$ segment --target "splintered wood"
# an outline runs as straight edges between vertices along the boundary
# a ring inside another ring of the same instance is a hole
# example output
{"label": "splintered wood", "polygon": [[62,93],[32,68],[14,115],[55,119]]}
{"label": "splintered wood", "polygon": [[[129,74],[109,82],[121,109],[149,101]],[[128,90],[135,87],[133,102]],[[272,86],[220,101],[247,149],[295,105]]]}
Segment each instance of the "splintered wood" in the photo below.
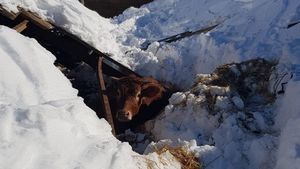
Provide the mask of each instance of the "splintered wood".
{"label": "splintered wood", "polygon": [[20,33],[21,32],[27,28],[27,23],[30,21],[27,20],[25,20],[23,21],[14,27],[12,28],[14,29],[18,32]]}
{"label": "splintered wood", "polygon": [[44,20],[41,18],[36,14],[32,12],[26,10],[20,7],[18,7],[18,10],[20,10],[16,13],[7,10],[0,5],[0,14],[1,14],[6,17],[12,20],[14,20],[20,15],[27,20],[28,20],[25,25],[25,22],[22,22],[23,24],[19,26],[22,26],[22,28],[27,25],[28,21],[29,21],[41,28],[45,30],[52,29],[55,27],[50,23],[49,22]]}
{"label": "splintered wood", "polygon": [[13,11],[8,11],[0,5],[0,14],[1,14],[12,20],[16,19],[20,12],[16,13],[12,12]]}
{"label": "splintered wood", "polygon": [[100,93],[100,98],[102,105],[102,109],[105,115],[105,118],[111,126],[113,135],[115,135],[116,134],[114,125],[113,118],[109,102],[108,98],[105,91],[106,89],[103,77],[102,68],[103,58],[101,57],[99,57],[98,64],[98,77],[100,89],[99,91]]}
{"label": "splintered wood", "polygon": [[28,19],[33,23],[39,27],[46,30],[54,28],[52,24],[49,23],[49,22],[42,19],[33,13],[28,11],[22,10],[21,14],[24,18]]}

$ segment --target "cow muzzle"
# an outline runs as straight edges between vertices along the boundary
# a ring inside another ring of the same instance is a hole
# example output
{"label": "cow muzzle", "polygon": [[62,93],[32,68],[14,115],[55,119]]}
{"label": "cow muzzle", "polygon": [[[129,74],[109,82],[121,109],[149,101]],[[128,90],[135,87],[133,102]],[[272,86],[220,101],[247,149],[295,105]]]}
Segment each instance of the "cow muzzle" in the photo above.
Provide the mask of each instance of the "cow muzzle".
{"label": "cow muzzle", "polygon": [[117,119],[122,122],[127,122],[131,120],[132,120],[132,113],[130,111],[126,111],[122,110],[120,111],[118,111],[116,115]]}

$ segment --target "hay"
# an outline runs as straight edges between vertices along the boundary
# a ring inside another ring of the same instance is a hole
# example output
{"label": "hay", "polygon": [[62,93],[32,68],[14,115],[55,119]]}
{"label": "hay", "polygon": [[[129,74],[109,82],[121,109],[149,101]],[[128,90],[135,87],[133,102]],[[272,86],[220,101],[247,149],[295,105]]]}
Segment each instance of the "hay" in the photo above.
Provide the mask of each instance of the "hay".
{"label": "hay", "polygon": [[182,169],[201,169],[202,167],[200,163],[198,162],[196,157],[194,153],[190,152],[189,152],[184,148],[181,146],[176,147],[172,147],[168,145],[164,145],[159,148],[155,147],[154,148],[155,152],[160,155],[168,151],[170,153],[176,158],[178,162],[180,162]]}
{"label": "hay", "polygon": [[[246,61],[239,63],[233,63],[222,65],[215,69],[211,74],[207,75],[198,75],[198,78],[193,86],[193,87],[197,87],[200,83],[210,87],[212,86],[225,87],[229,87],[232,94],[237,93],[245,102],[251,102],[257,100],[258,98],[267,104],[272,103],[276,100],[276,95],[269,89],[270,85],[270,78],[272,74],[275,70],[276,66],[279,63],[276,61],[268,61],[264,59],[254,59]],[[213,97],[206,93],[207,97],[213,105]],[[213,110],[210,106],[209,108]]]}

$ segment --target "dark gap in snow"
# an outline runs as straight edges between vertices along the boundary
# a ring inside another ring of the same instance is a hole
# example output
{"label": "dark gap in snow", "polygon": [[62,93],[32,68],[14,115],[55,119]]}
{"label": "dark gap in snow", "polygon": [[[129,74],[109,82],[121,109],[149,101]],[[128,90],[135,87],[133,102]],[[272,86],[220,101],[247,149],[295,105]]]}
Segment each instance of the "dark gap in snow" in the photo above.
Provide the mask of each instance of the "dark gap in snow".
{"label": "dark gap in snow", "polygon": [[84,3],[86,7],[93,10],[97,12],[102,16],[107,18],[116,16],[120,14],[126,9],[133,6],[134,7],[139,7],[145,4],[154,1],[152,0],[84,0]]}

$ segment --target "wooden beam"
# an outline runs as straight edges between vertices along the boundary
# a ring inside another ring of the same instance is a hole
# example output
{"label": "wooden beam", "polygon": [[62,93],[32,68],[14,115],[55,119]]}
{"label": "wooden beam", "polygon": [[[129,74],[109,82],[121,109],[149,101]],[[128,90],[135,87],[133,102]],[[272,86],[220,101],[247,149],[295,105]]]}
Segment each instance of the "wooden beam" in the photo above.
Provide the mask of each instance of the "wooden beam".
{"label": "wooden beam", "polygon": [[0,14],[2,14],[2,15],[7,17],[8,18],[12,20],[15,20],[19,14],[21,12],[15,13],[11,11],[9,11],[4,8],[0,5]]}
{"label": "wooden beam", "polygon": [[102,69],[103,57],[99,57],[98,62],[98,77],[100,89],[99,91],[100,95],[100,99],[102,104],[102,111],[104,112],[105,116],[105,118],[111,126],[112,130],[112,134],[115,135],[116,135],[116,133],[114,125],[113,118],[109,102],[108,98],[105,91],[106,89],[103,76]]}
{"label": "wooden beam", "polygon": [[45,30],[53,29],[55,27],[47,21],[46,21],[39,17],[35,14],[31,12],[23,10],[22,9],[21,15],[25,18],[31,21],[33,22],[31,23],[33,23],[39,27]]}
{"label": "wooden beam", "polygon": [[288,29],[300,23],[300,21],[294,21],[296,22],[289,23],[287,27],[287,29]]}
{"label": "wooden beam", "polygon": [[[133,74],[139,77],[143,77],[125,66],[114,60],[107,54],[101,52],[82,40],[76,36],[68,32],[62,28],[60,28],[56,27],[53,32],[56,34],[54,38],[55,43],[59,48],[62,44],[64,46],[68,46],[68,48],[72,48],[74,50],[76,49],[78,55],[78,51],[85,51],[85,49],[88,49],[88,53],[86,57],[80,59],[87,63],[91,66],[96,70],[97,70],[97,61],[99,56],[103,57],[103,69],[104,67],[103,73],[107,75],[112,75],[109,73],[114,71],[113,70],[124,76],[128,75]],[[109,72],[105,70],[108,70],[105,68],[109,68]],[[59,41],[60,44],[56,43]],[[46,40],[49,41],[49,39]]]}
{"label": "wooden beam", "polygon": [[27,28],[27,23],[30,21],[27,20],[25,20],[23,21],[14,27],[12,28],[14,29],[18,32],[20,33],[21,32]]}

